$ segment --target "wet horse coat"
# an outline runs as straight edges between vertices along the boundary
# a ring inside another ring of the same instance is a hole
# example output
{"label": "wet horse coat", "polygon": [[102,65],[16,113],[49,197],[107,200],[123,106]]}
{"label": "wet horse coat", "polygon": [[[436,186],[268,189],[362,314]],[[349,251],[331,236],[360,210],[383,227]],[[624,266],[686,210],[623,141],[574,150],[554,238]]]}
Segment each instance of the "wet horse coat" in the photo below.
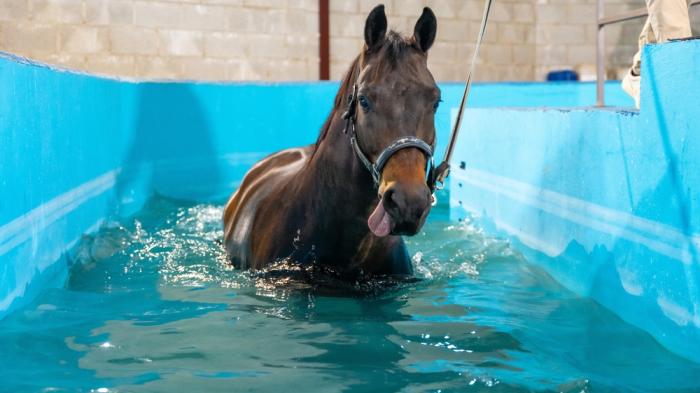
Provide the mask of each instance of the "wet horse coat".
{"label": "wet horse coat", "polygon": [[412,264],[400,234],[412,235],[419,231],[430,209],[431,195],[426,183],[426,154],[415,147],[398,150],[388,160],[377,185],[350,144],[344,112],[352,105],[356,105],[356,136],[359,147],[372,161],[395,139],[405,137],[419,138],[432,146],[435,138],[434,113],[440,98],[436,84],[427,68],[427,51],[435,38],[436,22],[433,12],[426,8],[416,25],[413,37],[406,39],[393,32],[386,33],[386,19],[383,6],[378,6],[369,14],[365,28],[365,48],[352,64],[335,98],[334,106],[315,145],[284,150],[261,160],[247,173],[239,189],[233,194],[224,211],[224,243],[231,262],[242,268],[260,269],[277,260],[288,258],[297,262],[321,264],[343,273],[407,275],[412,273]]}

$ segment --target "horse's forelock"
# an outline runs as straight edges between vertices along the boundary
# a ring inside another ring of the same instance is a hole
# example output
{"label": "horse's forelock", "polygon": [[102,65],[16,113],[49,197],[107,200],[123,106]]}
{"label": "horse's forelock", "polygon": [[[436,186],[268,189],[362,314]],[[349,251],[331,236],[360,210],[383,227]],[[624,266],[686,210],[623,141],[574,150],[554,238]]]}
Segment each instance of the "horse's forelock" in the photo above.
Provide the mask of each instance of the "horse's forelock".
{"label": "horse's forelock", "polygon": [[397,65],[399,61],[403,58],[403,55],[410,51],[413,47],[415,50],[415,42],[412,41],[403,37],[398,33],[392,30],[387,35],[385,41],[380,50],[380,62],[387,62],[393,66]]}

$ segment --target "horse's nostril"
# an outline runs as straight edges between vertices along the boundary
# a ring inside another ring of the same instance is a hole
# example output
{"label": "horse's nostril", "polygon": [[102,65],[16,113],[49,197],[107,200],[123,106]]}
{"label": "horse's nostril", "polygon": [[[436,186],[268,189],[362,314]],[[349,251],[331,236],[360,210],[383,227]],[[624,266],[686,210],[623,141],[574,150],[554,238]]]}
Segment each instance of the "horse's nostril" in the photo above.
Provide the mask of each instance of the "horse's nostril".
{"label": "horse's nostril", "polygon": [[383,197],[385,205],[385,207],[389,210],[393,209],[397,209],[399,206],[396,199],[397,197],[397,193],[396,193],[394,188],[390,188],[385,191],[385,192]]}

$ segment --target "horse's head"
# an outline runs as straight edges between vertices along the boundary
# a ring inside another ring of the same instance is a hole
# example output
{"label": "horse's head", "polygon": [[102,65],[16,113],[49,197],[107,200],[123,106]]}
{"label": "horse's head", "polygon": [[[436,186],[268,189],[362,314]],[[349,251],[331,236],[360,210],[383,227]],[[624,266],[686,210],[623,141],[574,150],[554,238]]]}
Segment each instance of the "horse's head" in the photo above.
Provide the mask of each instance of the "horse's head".
{"label": "horse's head", "polygon": [[356,152],[361,161],[363,155],[368,159],[364,163],[374,175],[380,201],[368,220],[369,227],[376,236],[397,235],[414,235],[420,230],[431,207],[432,198],[427,179],[435,141],[434,115],[440,101],[440,92],[427,66],[427,52],[434,41],[437,24],[435,16],[429,8],[425,8],[417,22],[412,37],[405,38],[392,31],[387,33],[387,20],[383,8],[382,4],[372,10],[367,19],[364,32],[365,47],[353,72],[357,73],[352,103],[350,116],[354,118],[353,140]]}

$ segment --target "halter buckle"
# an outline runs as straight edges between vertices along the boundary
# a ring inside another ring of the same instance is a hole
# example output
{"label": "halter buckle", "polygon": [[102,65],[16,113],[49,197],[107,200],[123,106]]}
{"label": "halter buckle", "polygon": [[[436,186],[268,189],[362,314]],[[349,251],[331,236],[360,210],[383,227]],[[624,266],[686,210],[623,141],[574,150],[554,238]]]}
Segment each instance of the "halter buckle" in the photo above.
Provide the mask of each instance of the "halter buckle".
{"label": "halter buckle", "polygon": [[446,179],[449,174],[450,170],[450,164],[444,161],[438,165],[435,169],[432,188],[435,190],[440,190],[444,188],[444,184]]}

